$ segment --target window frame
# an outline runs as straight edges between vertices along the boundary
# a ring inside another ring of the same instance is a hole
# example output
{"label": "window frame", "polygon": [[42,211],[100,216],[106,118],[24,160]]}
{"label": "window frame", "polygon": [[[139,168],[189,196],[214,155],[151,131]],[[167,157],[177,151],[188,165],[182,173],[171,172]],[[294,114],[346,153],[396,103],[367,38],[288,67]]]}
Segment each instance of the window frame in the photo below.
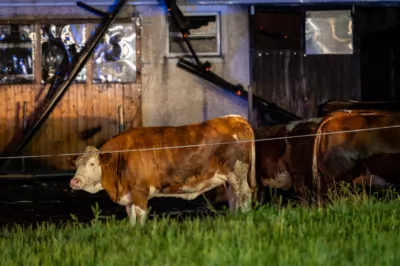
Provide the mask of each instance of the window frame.
{"label": "window frame", "polygon": [[[22,82],[0,83],[0,87],[5,86],[19,86],[41,84],[51,84],[43,80],[42,70],[43,58],[41,50],[42,48],[42,37],[40,33],[43,25],[61,25],[84,24],[88,32],[89,28],[91,33],[87,33],[87,40],[91,37],[93,26],[97,25],[102,21],[98,19],[56,19],[52,20],[48,19],[43,19],[21,20],[16,19],[8,21],[0,20],[0,25],[28,25],[33,26],[36,37],[32,47],[33,51],[32,57],[35,61],[40,63],[40,67],[38,70],[36,66],[34,66],[32,82]],[[140,84],[140,72],[138,64],[140,64],[138,53],[138,42],[140,42],[138,35],[139,30],[137,25],[134,21],[135,17],[130,17],[128,18],[116,18],[113,23],[131,23],[135,29],[136,37],[134,51],[136,54],[136,58],[134,63],[136,66],[136,76],[134,82],[94,82],[93,65],[93,54],[89,57],[88,61],[84,64],[83,68],[86,68],[86,71],[90,70],[92,72],[91,79],[88,79],[88,74],[85,79],[79,82],[75,80],[72,81],[72,85],[78,84],[85,85],[125,85]],[[39,49],[39,53],[35,50]]]}
{"label": "window frame", "polygon": [[[217,11],[194,11],[192,12],[183,12],[183,16],[188,17],[214,16],[216,19],[216,34],[191,34],[187,37],[190,40],[197,37],[215,37],[217,42],[217,52],[198,52],[194,49],[198,57],[218,57],[216,58],[222,57],[221,40],[221,13]],[[175,58],[185,56],[192,56],[190,51],[177,53],[170,52],[170,39],[171,37],[175,38],[184,39],[181,33],[177,32],[170,32],[169,27],[170,29],[170,14],[168,13],[166,17],[167,27],[167,35],[168,33],[166,44],[166,58]]]}

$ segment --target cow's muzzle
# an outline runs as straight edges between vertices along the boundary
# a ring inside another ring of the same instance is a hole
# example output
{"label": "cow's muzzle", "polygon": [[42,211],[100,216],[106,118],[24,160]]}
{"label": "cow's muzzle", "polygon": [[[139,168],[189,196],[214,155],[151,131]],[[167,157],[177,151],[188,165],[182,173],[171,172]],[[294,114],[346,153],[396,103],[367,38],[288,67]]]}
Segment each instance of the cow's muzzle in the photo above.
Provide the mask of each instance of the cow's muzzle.
{"label": "cow's muzzle", "polygon": [[83,185],[82,179],[81,181],[79,178],[75,177],[71,179],[70,182],[70,187],[74,190],[81,190]]}

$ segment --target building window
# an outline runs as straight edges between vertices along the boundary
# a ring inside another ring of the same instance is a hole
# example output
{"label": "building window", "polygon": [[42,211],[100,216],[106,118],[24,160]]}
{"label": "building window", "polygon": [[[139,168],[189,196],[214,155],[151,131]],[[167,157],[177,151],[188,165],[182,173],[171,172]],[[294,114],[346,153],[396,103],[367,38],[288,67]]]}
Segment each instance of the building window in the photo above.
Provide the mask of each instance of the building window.
{"label": "building window", "polygon": [[[93,53],[93,83],[134,83],[136,80],[136,60],[137,62],[136,53],[136,28],[133,22],[114,22],[108,29],[105,35],[98,45]],[[98,25],[93,25],[93,34],[94,32]]]}
{"label": "building window", "polygon": [[[188,38],[194,50],[198,56],[221,56],[220,33],[220,15],[218,12],[208,13],[195,13],[188,13],[184,14],[188,21],[190,34]],[[168,17],[169,40],[168,43],[168,57],[175,57],[185,55],[192,55],[185,42],[181,33],[169,15]]]}
{"label": "building window", "polygon": [[[78,54],[84,46],[86,41],[86,24],[41,24],[42,73],[42,83],[51,83],[56,71],[60,66],[68,72],[73,62],[76,58]],[[73,82],[80,83],[86,83],[86,66],[84,66]]]}
{"label": "building window", "polygon": [[[32,84],[35,80],[34,61],[40,61],[42,65],[41,83],[51,83],[57,70],[61,67],[63,73],[68,72],[87,41],[89,34],[86,29],[90,26],[92,35],[99,24],[79,23],[78,24],[53,21],[49,23],[40,24],[40,35],[36,37],[35,28],[37,24],[27,25],[8,24],[0,25],[0,85],[7,84]],[[103,83],[135,83],[137,78],[136,60],[137,45],[136,27],[133,22],[115,21],[107,30],[106,34],[94,50],[92,58],[92,82],[96,84]],[[73,83],[87,83],[87,65],[85,65],[75,79]],[[36,49],[41,49],[41,58],[35,58]],[[41,45],[36,47],[36,38],[39,38]]]}
{"label": "building window", "polygon": [[327,10],[323,11],[307,11],[305,21],[305,46],[306,54],[312,55],[313,54],[353,54],[353,35],[352,33],[353,27],[351,10]]}
{"label": "building window", "polygon": [[34,82],[34,45],[36,36],[35,35],[34,25],[0,25],[0,84],[30,84]]}
{"label": "building window", "polygon": [[257,50],[301,50],[301,26],[302,22],[301,13],[297,12],[285,12],[276,13],[259,11],[251,19],[253,20],[254,42]]}

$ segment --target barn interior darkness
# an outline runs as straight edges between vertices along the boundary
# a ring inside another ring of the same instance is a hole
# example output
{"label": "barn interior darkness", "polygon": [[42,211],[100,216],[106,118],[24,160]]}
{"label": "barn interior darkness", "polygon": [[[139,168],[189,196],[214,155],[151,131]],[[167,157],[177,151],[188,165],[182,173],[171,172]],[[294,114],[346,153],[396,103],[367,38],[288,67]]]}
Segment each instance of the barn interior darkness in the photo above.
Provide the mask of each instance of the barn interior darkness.
{"label": "barn interior darkness", "polygon": [[400,48],[400,7],[358,7],[360,48],[361,84],[363,101],[381,101],[400,100],[400,74],[399,70]]}
{"label": "barn interior darkness", "polygon": [[[266,70],[260,69],[260,59],[260,51],[267,51],[269,55],[273,54],[273,51],[284,51],[291,51],[291,64],[301,64],[297,62],[302,60],[309,61],[304,63],[311,73],[319,70],[311,65],[310,60],[324,60],[323,69],[320,74],[326,75],[330,81],[318,82],[312,81],[313,77],[309,74],[304,74],[309,80],[307,87],[313,86],[312,90],[321,90],[313,93],[314,106],[296,106],[296,95],[292,96],[292,103],[288,103],[286,108],[304,117],[314,116],[313,108],[327,100],[395,101],[400,101],[400,72],[399,68],[400,50],[400,8],[396,6],[361,6],[341,5],[319,6],[298,6],[276,7],[260,5],[255,7],[255,12],[250,17],[251,49],[253,53],[252,60],[252,73],[255,91],[264,98],[269,98],[267,90],[274,91],[281,90],[286,86],[278,83],[285,82],[282,73],[279,82],[273,83],[266,81],[267,71],[271,71],[271,67]],[[323,10],[351,10],[352,22],[352,32],[353,50],[352,54],[311,55],[304,59],[299,56],[295,58],[293,54],[305,53],[305,12]],[[301,83],[299,74],[291,74],[290,84],[291,90],[299,90],[297,83]],[[272,79],[283,72],[283,67],[278,72],[275,67],[268,79]],[[285,60],[284,56],[279,60],[270,57],[268,64],[276,64]],[[352,73],[331,75],[333,71],[351,72]],[[356,79],[346,83],[336,80],[341,79],[352,79]],[[294,72],[301,68],[295,67],[289,67],[289,71]],[[323,92],[323,90],[336,90],[337,92]],[[358,91],[353,93],[345,92],[351,90]],[[330,83],[337,83],[336,85],[326,86]],[[344,62],[351,62],[345,67]],[[281,95],[273,91],[272,95],[276,94]],[[342,60],[346,55],[348,59]]]}

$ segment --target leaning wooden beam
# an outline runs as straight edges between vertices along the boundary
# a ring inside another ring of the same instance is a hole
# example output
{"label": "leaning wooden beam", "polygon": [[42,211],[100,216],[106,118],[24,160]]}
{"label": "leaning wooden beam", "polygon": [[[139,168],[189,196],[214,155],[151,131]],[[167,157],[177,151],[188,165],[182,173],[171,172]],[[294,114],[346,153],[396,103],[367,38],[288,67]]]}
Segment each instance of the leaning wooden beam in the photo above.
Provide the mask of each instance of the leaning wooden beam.
{"label": "leaning wooden beam", "polygon": [[11,180],[20,179],[41,179],[59,177],[71,177],[75,174],[72,172],[66,172],[68,173],[63,173],[43,174],[25,174],[21,173],[11,174],[0,174],[0,179],[13,179]]}
{"label": "leaning wooden beam", "polygon": [[252,87],[250,86],[248,86],[248,120],[250,124],[254,129],[255,127],[255,126],[253,114],[253,99],[252,95],[253,95],[252,91]]}
{"label": "leaning wooden beam", "polygon": [[[68,78],[61,83],[53,97],[51,98],[41,114],[31,127],[27,129],[21,140],[17,141],[17,146],[11,150],[11,154],[7,157],[13,157],[19,155],[35,134],[51,113],[63,96],[77,75],[90,57],[93,51],[105,34],[108,28],[127,1],[128,0],[117,0],[115,7],[111,13],[105,13],[78,1],[77,5],[89,11],[103,16],[102,20],[94,35],[89,39],[79,54],[75,63],[70,71]],[[10,162],[8,158],[2,166],[1,171],[3,172]]]}
{"label": "leaning wooden beam", "polygon": [[[23,132],[25,132],[27,128],[27,103],[25,100],[23,103],[22,123]],[[23,157],[21,161],[22,165],[22,171],[24,174],[25,170],[25,160]]]}

